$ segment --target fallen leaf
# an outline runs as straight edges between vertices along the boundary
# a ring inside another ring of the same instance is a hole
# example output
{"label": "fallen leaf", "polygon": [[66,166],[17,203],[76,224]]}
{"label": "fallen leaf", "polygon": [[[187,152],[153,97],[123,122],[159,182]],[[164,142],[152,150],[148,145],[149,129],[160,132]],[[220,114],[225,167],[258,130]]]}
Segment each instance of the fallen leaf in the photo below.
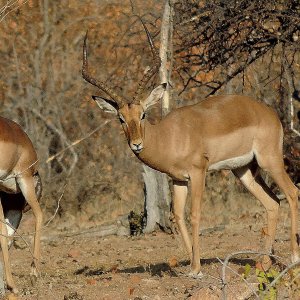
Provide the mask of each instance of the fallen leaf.
{"label": "fallen leaf", "polygon": [[128,290],[129,295],[133,295],[135,289],[132,287],[131,286]]}
{"label": "fallen leaf", "polygon": [[243,275],[245,273],[245,269],[242,267],[240,267],[237,272],[238,272],[239,275]]}
{"label": "fallen leaf", "polygon": [[137,275],[132,275],[130,279],[133,284],[139,284],[141,280],[141,277]]}
{"label": "fallen leaf", "polygon": [[178,264],[178,259],[174,256],[172,257],[168,260],[169,267],[170,266],[172,268],[177,266]]}
{"label": "fallen leaf", "polygon": [[80,256],[80,252],[79,250],[74,248],[75,249],[70,249],[67,255],[68,255],[68,257],[74,258],[78,258]]}
{"label": "fallen leaf", "polygon": [[118,265],[116,264],[117,265],[113,265],[110,270],[110,272],[115,273],[117,273],[118,269]]}
{"label": "fallen leaf", "polygon": [[256,268],[257,269],[261,271],[264,271],[263,267],[261,262],[257,262],[255,266]]}
{"label": "fallen leaf", "polygon": [[96,285],[97,281],[95,279],[91,278],[89,279],[87,279],[87,284],[90,285]]}
{"label": "fallen leaf", "polygon": [[263,227],[261,231],[261,235],[262,237],[269,236],[267,227]]}

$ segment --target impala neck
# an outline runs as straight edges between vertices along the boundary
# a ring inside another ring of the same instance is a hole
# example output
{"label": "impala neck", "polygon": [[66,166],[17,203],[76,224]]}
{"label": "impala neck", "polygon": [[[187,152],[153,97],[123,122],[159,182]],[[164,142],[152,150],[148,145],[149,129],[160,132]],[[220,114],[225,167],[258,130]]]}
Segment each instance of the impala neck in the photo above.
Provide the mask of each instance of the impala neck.
{"label": "impala neck", "polygon": [[143,127],[143,132],[144,148],[142,152],[136,155],[140,160],[149,166],[159,171],[166,172],[164,164],[162,163],[166,149],[163,149],[162,145],[159,141],[158,137],[160,136],[159,132],[160,132],[162,128],[160,123],[154,125],[145,120]]}

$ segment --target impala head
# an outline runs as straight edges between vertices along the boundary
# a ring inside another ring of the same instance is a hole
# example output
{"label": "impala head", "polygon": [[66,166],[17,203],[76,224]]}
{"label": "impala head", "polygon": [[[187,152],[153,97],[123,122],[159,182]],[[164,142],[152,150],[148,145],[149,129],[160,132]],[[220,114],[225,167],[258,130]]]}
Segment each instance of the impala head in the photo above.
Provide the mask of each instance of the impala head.
{"label": "impala head", "polygon": [[83,49],[83,61],[82,74],[84,79],[106,93],[110,99],[99,96],[94,96],[92,97],[97,103],[100,108],[106,112],[114,114],[118,116],[121,123],[131,149],[137,154],[143,150],[144,146],[144,133],[143,128],[146,110],[159,101],[166,87],[166,84],[162,84],[155,88],[146,99],[141,98],[141,92],[145,89],[146,85],[151,78],[159,69],[161,62],[156,49],[153,43],[149,32],[143,22],[142,23],[146,32],[153,56],[154,64],[144,75],[139,84],[136,92],[131,101],[128,101],[123,97],[117,94],[105,83],[90,76],[88,69],[87,50],[86,42],[87,40],[87,33],[85,37]]}
{"label": "impala head", "polygon": [[118,116],[124,131],[130,147],[136,154],[140,153],[144,147],[143,138],[144,140],[144,122],[145,116],[147,109],[159,101],[162,96],[165,89],[165,84],[161,84],[152,91],[149,96],[145,99],[129,103],[124,103],[120,104],[116,102],[102,97],[96,96],[91,96],[97,103],[100,108],[106,112],[114,114]]}

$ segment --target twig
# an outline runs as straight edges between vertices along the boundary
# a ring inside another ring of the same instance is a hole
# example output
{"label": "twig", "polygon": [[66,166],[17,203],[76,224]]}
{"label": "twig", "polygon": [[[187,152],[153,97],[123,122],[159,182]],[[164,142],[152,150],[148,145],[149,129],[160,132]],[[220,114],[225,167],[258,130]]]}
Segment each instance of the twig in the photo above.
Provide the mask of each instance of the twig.
{"label": "twig", "polygon": [[[255,296],[259,299],[259,296],[248,282],[246,279],[233,269],[231,267],[227,266],[226,266],[229,270],[240,277],[248,287]],[[219,258],[217,256],[217,260],[224,266],[224,262]],[[223,276],[222,278],[223,286],[224,286]],[[226,299],[225,297],[224,299]],[[224,298],[224,295],[223,296]]]}
{"label": "twig", "polygon": [[293,102],[293,98],[291,95],[290,100],[290,115],[291,113],[290,120],[290,128],[292,131],[293,132],[297,135],[300,136],[300,132],[294,128],[294,109]]}
{"label": "twig", "polygon": [[53,155],[49,157],[46,161],[46,163],[48,163],[50,162],[67,150],[76,145],[80,143],[92,135],[96,132],[101,128],[113,120],[106,120],[106,121],[87,134],[87,135],[82,138],[76,140],[66,147],[60,151]]}
{"label": "twig", "polygon": [[14,230],[14,234],[12,236],[6,235],[0,233],[0,235],[5,237],[8,238],[16,237],[21,238],[27,247],[32,257],[33,260],[34,258],[34,256],[28,243],[24,237],[22,237],[24,236],[18,233],[18,229],[13,227],[11,224],[5,221],[0,220],[0,222],[6,225],[12,229]]}
{"label": "twig", "polygon": [[270,283],[269,287],[273,287],[289,270],[298,265],[300,265],[300,260],[297,261],[287,266],[274,280]]}
{"label": "twig", "polygon": [[27,170],[29,169],[36,164],[39,160],[38,159],[30,165],[25,169],[18,173],[14,175],[8,176],[7,178],[3,179],[0,180],[0,182],[4,182],[10,179],[16,178],[20,176],[22,174]]}
{"label": "twig", "polygon": [[54,213],[49,219],[43,227],[44,228],[48,226],[56,216],[60,207],[60,202],[65,192],[66,187],[68,183],[69,182],[65,183],[64,188],[63,186],[63,191],[58,200],[56,209]]}
{"label": "twig", "polygon": [[[35,259],[30,246],[26,240],[22,235],[17,232],[18,230],[15,228],[9,223],[5,221],[0,220],[2,223],[10,227],[14,230],[14,234],[12,236],[8,236],[1,234],[0,235],[5,237],[8,238],[17,237],[22,239],[26,246],[33,260]],[[36,267],[36,270],[39,276],[39,280],[40,280],[38,283],[40,287],[40,284],[44,284],[47,285],[45,282],[39,269],[37,265]],[[53,298],[54,296],[54,295],[52,291],[49,292],[52,294]],[[39,286],[38,288],[38,293],[39,291]],[[39,297],[38,298],[39,300]]]}
{"label": "twig", "polygon": [[300,136],[300,132],[294,128],[294,113],[293,98],[292,93],[293,95],[293,77],[290,69],[290,65],[286,57],[284,59],[285,65],[284,69],[286,76],[286,80],[288,84],[289,103],[290,105],[289,114],[290,112],[290,127],[291,131],[295,133],[296,135]]}
{"label": "twig", "polygon": [[260,255],[258,256],[265,255],[270,256],[276,258],[280,258],[279,256],[273,255],[269,253],[265,253],[256,251],[252,251],[251,250],[247,251],[241,251],[232,253],[228,255],[222,264],[223,264],[222,271],[222,295],[223,293],[222,299],[225,300],[226,300],[226,284],[227,286],[226,277],[226,268],[229,268],[228,265],[230,259],[234,256],[242,254],[255,254]]}
{"label": "twig", "polygon": [[36,116],[46,124],[49,129],[56,133],[67,146],[70,150],[73,156],[73,162],[68,173],[70,175],[72,172],[74,168],[77,163],[78,159],[78,155],[73,148],[73,147],[70,146],[70,143],[66,135],[53,124],[48,120],[37,110],[33,108],[30,108],[29,111],[36,115]]}

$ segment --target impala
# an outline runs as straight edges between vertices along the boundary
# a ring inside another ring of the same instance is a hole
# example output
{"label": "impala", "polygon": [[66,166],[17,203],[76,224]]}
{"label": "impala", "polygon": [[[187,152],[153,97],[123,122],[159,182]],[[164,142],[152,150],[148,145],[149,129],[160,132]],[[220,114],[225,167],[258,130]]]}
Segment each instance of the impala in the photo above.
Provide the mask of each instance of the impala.
{"label": "impala", "polygon": [[8,246],[7,237],[13,235],[20,222],[22,216],[22,212],[25,208],[26,202],[30,206],[34,214],[36,221],[35,230],[33,258],[31,274],[36,277],[40,255],[40,238],[42,222],[42,212],[38,200],[41,194],[41,182],[40,177],[37,171],[37,155],[29,138],[17,123],[7,119],[0,117],[0,195],[1,199],[0,204],[0,223],[1,231],[0,242],[2,251],[6,280],[7,287],[17,294],[17,289],[12,276],[9,260]]}
{"label": "impala", "polygon": [[[279,201],[257,172],[260,168],[267,171],[285,195],[290,207],[291,221],[291,257],[293,262],[299,259],[298,249],[299,241],[299,236],[297,232],[298,218],[298,199],[299,191],[290,179],[285,170],[283,160],[283,132],[281,123],[273,109],[251,98],[240,95],[223,95],[211,97],[203,100],[197,104],[179,108],[172,111],[156,125],[150,124],[145,118],[145,112],[160,100],[165,90],[165,84],[161,84],[153,90],[147,98],[141,97],[141,93],[152,76],[159,70],[160,60],[148,30],[144,26],[152,52],[154,62],[152,67],[144,75],[132,100],[128,101],[122,96],[116,93],[107,84],[92,77],[88,68],[86,37],[84,41],[82,74],[85,80],[97,87],[108,95],[109,99],[97,96],[92,96],[100,108],[119,117],[129,145],[134,154],[144,163],[152,168],[167,174],[173,179],[174,190],[173,207],[174,216],[191,260],[191,276],[201,276],[200,265],[199,231],[201,203],[205,182],[206,171],[226,169],[231,170],[241,181],[245,186],[263,205],[267,212],[267,232],[264,251],[270,255],[275,237],[276,226],[278,217]],[[188,182],[190,182],[192,199],[191,208],[192,242],[188,233],[184,217],[184,211],[188,189]],[[262,264],[266,267],[271,265],[269,256],[265,255]]]}

